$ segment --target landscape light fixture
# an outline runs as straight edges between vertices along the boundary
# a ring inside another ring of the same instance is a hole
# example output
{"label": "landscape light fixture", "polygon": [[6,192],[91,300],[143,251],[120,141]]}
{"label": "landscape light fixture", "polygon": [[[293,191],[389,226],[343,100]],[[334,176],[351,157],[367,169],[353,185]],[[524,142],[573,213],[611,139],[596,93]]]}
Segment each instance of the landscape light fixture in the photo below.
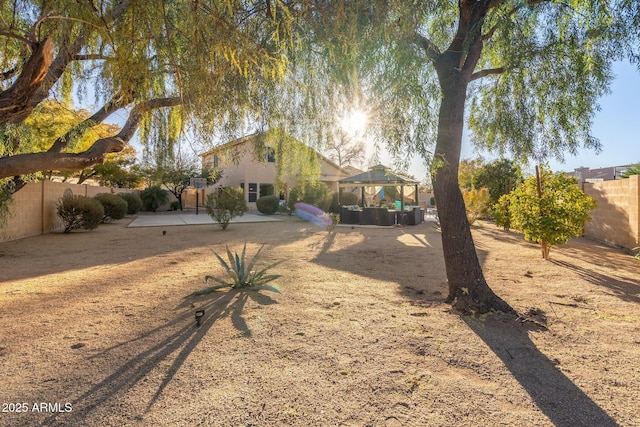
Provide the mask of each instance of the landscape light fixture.
{"label": "landscape light fixture", "polygon": [[201,320],[205,313],[205,310],[201,309],[203,310],[197,310],[195,313],[196,326],[199,327],[201,326]]}

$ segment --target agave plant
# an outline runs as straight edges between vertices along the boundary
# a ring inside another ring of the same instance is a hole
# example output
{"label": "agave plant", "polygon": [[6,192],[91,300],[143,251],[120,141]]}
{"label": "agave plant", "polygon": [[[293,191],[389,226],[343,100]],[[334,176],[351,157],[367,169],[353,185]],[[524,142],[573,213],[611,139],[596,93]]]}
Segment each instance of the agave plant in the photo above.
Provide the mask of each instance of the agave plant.
{"label": "agave plant", "polygon": [[214,252],[214,254],[226,271],[227,275],[226,279],[208,275],[205,278],[205,282],[213,281],[219,284],[195,292],[190,295],[194,296],[206,294],[221,288],[229,287],[233,289],[268,290],[280,293],[276,287],[267,284],[282,276],[275,274],[265,274],[268,270],[283,262],[283,260],[274,263],[257,271],[252,269],[260,255],[264,245],[262,245],[255,255],[247,263],[246,256],[246,241],[240,256],[237,252],[233,255],[227,246],[227,252],[228,262]]}

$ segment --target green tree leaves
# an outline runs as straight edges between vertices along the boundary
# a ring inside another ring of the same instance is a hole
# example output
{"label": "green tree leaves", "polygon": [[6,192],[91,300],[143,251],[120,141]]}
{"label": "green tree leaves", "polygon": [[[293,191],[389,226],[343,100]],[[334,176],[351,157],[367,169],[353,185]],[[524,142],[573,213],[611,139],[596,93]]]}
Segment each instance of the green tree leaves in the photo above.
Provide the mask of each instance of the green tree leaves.
{"label": "green tree leaves", "polygon": [[[291,45],[292,6],[279,1],[251,2],[236,0],[207,2],[150,0],[143,2],[102,2],[98,4],[61,0],[53,4],[22,1],[3,3],[0,24],[0,58],[2,91],[0,95],[0,123],[10,125],[20,124],[32,114],[34,108],[56,92],[60,99],[69,100],[73,91],[85,101],[89,91],[102,105],[92,117],[93,123],[83,122],[67,133],[68,138],[53,145],[53,141],[44,141],[39,145],[53,147],[37,155],[29,138],[12,139],[9,149],[4,144],[0,149],[0,176],[7,177],[53,169],[69,171],[85,168],[101,162],[105,154],[122,150],[138,128],[142,126],[141,138],[158,158],[171,154],[178,138],[186,127],[203,142],[244,130],[249,117],[270,106],[261,102],[257,94],[272,81],[283,77],[288,63],[284,48]],[[129,117],[118,137],[89,137],[83,151],[76,144],[92,127],[120,109],[128,110]]]}
{"label": "green tree leaves", "polygon": [[637,175],[640,174],[640,162],[639,164],[635,164],[627,168],[623,174],[620,176],[623,178],[627,178],[633,175]]}
{"label": "green tree leaves", "polygon": [[523,179],[521,170],[519,166],[516,162],[506,159],[501,159],[482,166],[478,172],[473,176],[474,188],[487,187],[490,198],[489,203],[492,205],[496,204],[501,196],[509,193],[519,185]]}
{"label": "green tree leaves", "polygon": [[541,244],[543,258],[548,258],[550,248],[555,245],[568,243],[569,238],[580,236],[583,231],[584,223],[590,219],[588,214],[595,206],[595,201],[581,190],[574,179],[562,174],[555,174],[543,167],[539,167],[539,184],[536,177],[530,177],[520,186],[507,195],[502,196],[499,203],[500,207],[508,206],[510,224],[515,229],[523,232],[526,240],[534,241]]}
{"label": "green tree leaves", "polygon": [[207,213],[214,219],[223,230],[226,230],[231,219],[237,216],[242,216],[248,210],[243,191],[241,188],[224,187],[215,190],[214,192],[207,195],[206,204]]}

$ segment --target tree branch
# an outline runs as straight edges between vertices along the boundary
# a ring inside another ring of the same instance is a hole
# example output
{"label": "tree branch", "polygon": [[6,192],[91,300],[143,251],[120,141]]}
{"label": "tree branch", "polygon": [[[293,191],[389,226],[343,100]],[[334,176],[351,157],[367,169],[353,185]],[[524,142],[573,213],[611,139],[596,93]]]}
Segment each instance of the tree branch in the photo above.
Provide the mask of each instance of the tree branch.
{"label": "tree branch", "polygon": [[76,54],[73,59],[76,60],[80,61],[89,60],[107,60],[112,59],[114,58],[101,54]]}
{"label": "tree branch", "polygon": [[490,75],[495,75],[504,73],[507,70],[503,67],[497,67],[499,68],[486,69],[475,72],[471,75],[470,80],[471,81]]}
{"label": "tree branch", "polygon": [[0,158],[0,178],[10,177],[47,170],[66,171],[72,171],[81,170],[102,162],[107,154],[122,151],[134,135],[144,114],[156,108],[176,106],[182,103],[181,99],[176,97],[156,99],[141,103],[133,107],[125,124],[120,132],[115,136],[99,139],[87,150],[78,154],[54,152],[49,151],[45,152],[22,154]]}
{"label": "tree branch", "polygon": [[499,23],[495,25],[487,32],[487,33],[482,36],[482,41],[485,41],[491,39],[499,27],[500,25]]}
{"label": "tree branch", "polygon": [[459,29],[466,28],[466,33],[463,40],[468,44],[466,55],[462,60],[463,61],[460,67],[463,73],[468,76],[470,80],[474,70],[482,53],[483,45],[483,39],[481,26],[488,11],[488,6],[490,2],[484,3],[480,2],[473,5],[469,5],[467,9],[463,9],[461,4],[461,16]]}
{"label": "tree branch", "polygon": [[6,71],[2,72],[2,76],[1,78],[3,81],[11,79],[16,75],[18,74],[18,67],[15,67]]}
{"label": "tree branch", "polygon": [[441,52],[435,44],[429,39],[416,32],[413,36],[412,42],[416,45],[424,50],[426,54],[431,60],[435,60]]}
{"label": "tree branch", "polygon": [[[90,31],[85,27],[80,30],[80,35],[72,42],[68,41],[60,46],[57,56],[53,60],[53,44],[48,38],[41,42],[33,52],[25,67],[13,87],[0,94],[0,124],[8,122],[20,123],[28,117],[36,106],[46,99],[51,89],[60,78],[70,62],[74,60],[86,43],[86,39]],[[106,25],[114,21],[124,14],[129,6],[129,0],[123,0],[110,11],[103,19]],[[11,94],[3,95],[14,88],[23,92],[18,105],[12,105]],[[38,65],[38,80],[33,80],[33,73],[25,73],[29,64],[33,68]],[[47,55],[46,60],[41,57],[43,53]],[[39,51],[45,47],[44,53]],[[16,85],[22,80],[21,86]],[[39,75],[44,72],[44,76]],[[25,91],[26,86],[29,90]]]}
{"label": "tree branch", "polygon": [[37,93],[44,81],[53,59],[53,44],[50,39],[46,39],[38,44],[23,67],[22,71],[12,86],[8,89],[0,93],[0,124],[10,122],[20,122],[30,115],[35,106],[30,102],[35,93]]}
{"label": "tree branch", "polygon": [[119,109],[124,107],[130,103],[132,99],[122,96],[118,97],[114,97],[90,117],[86,119],[57,139],[48,151],[60,153],[66,149],[70,142],[74,140],[74,136],[79,134],[82,129],[88,128],[102,122],[111,114]]}
{"label": "tree branch", "polygon": [[180,97],[173,97],[171,98],[162,98],[150,100],[136,105],[131,111],[127,121],[120,132],[117,136],[124,139],[128,142],[136,131],[144,114],[154,109],[166,107],[170,107],[180,105],[184,102]]}
{"label": "tree branch", "polygon": [[16,39],[24,43],[28,46],[33,49],[37,44],[37,40],[33,36],[33,35],[25,32],[24,35],[18,34],[17,32],[4,29],[0,29],[0,36],[4,36]]}
{"label": "tree branch", "polygon": [[105,140],[97,141],[93,148],[104,150],[106,151],[100,156],[93,156],[87,152],[75,154],[65,153],[55,153],[45,152],[22,154],[8,157],[0,158],[0,179],[18,174],[24,174],[33,173],[45,170],[68,171],[75,171],[84,169],[101,162],[106,154],[119,151],[125,146],[124,142],[119,142],[114,139],[109,145]]}
{"label": "tree branch", "polygon": [[[493,36],[502,23],[498,22],[485,34],[482,36],[482,40],[484,41],[488,40],[493,37]],[[506,13],[505,17],[507,17],[507,18],[512,16],[522,8],[526,5],[524,4],[519,4]],[[495,7],[492,3],[489,8]],[[538,2],[545,1],[543,0],[542,0]]]}

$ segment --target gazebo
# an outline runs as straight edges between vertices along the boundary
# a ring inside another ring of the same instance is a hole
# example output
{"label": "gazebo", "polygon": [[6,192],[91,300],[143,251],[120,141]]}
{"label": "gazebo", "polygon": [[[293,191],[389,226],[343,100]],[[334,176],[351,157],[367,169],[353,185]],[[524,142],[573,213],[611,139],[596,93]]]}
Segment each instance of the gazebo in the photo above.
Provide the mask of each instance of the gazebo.
{"label": "gazebo", "polygon": [[409,194],[413,194],[416,207],[418,204],[418,188],[419,182],[415,180],[394,172],[389,168],[383,165],[379,164],[372,167],[367,171],[342,179],[338,180],[339,188],[352,187],[357,187],[361,188],[361,195],[362,207],[365,208],[365,188],[373,188],[374,192],[369,194],[376,194],[385,187],[400,187],[400,211],[403,212],[405,207],[404,203],[405,187],[411,187]]}

